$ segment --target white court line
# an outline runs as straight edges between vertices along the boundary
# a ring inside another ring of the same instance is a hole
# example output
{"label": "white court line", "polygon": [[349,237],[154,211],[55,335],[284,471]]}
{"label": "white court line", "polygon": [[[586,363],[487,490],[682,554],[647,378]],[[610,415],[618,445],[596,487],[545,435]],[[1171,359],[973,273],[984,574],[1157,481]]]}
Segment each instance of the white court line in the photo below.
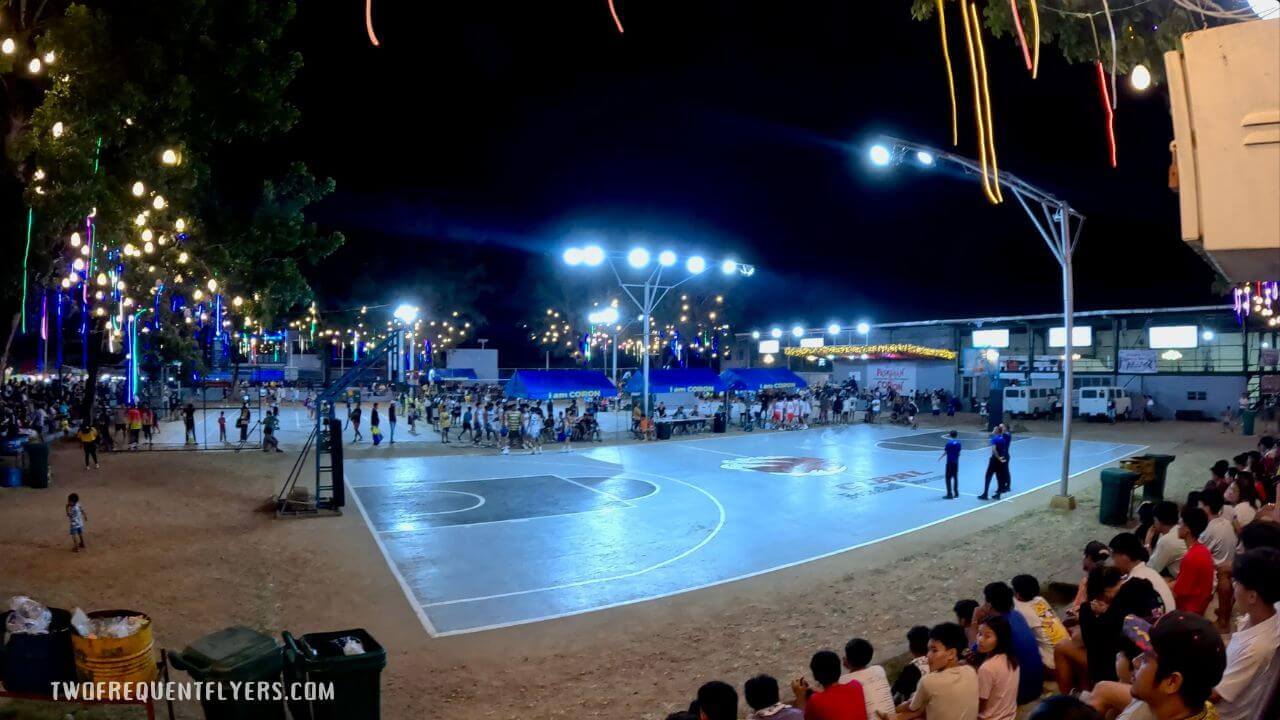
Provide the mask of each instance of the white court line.
{"label": "white court line", "polygon": [[[932,485],[913,484],[900,481],[887,481],[887,483],[904,487],[912,487],[936,492],[945,494],[947,489],[931,486]],[[979,495],[971,493],[962,492],[959,494],[975,498]]]}
{"label": "white court line", "polygon": [[566,477],[559,476],[555,476],[561,480],[601,495],[612,500],[622,503],[628,507],[633,508],[636,506],[628,501],[618,497],[612,494],[589,486]]}
{"label": "white court line", "polygon": [[401,573],[397,565],[392,559],[378,532],[374,531],[373,525],[357,493],[352,492],[352,496],[366,524],[367,528],[371,531],[371,535],[409,603],[429,636],[436,637],[436,631],[422,605],[418,602]]}
{"label": "white court line", "polygon": [[[1009,499],[1045,488],[1057,482],[1056,479],[998,501],[980,505],[909,529],[811,557],[696,586],[583,609],[500,623],[432,634],[433,637],[443,637],[474,633],[563,618],[651,601],[748,579],[757,576],[786,569],[883,542],[973,513],[985,510]],[[1080,471],[1070,476],[1075,477],[1107,464],[1108,460]],[[649,473],[641,473],[669,479],[665,476]],[[1140,450],[1149,447],[1141,445]]]}
{"label": "white court line", "polygon": [[714,503],[718,511],[719,517],[716,525],[703,540],[692,547],[671,558],[635,571],[602,578],[595,578],[543,587],[475,597],[428,603],[423,607],[433,607],[489,600],[571,588],[626,579],[648,573],[679,561],[699,550],[717,536],[725,524],[727,517],[726,509],[715,496],[699,486],[668,476],[640,471],[636,473],[650,475],[684,485],[703,494]]}
{"label": "white court line", "polygon": [[738,453],[734,453],[693,446],[686,446],[681,449],[695,450],[703,452],[741,458],[750,456]]}

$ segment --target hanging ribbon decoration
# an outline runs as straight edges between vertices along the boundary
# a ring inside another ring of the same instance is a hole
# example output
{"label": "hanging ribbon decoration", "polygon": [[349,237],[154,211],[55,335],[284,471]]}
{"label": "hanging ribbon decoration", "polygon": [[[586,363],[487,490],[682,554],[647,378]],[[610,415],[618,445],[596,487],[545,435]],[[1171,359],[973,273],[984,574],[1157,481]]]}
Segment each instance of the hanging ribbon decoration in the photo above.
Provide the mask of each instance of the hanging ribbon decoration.
{"label": "hanging ribbon decoration", "polygon": [[969,5],[968,0],[960,0],[960,4],[970,63],[980,162],[984,194],[992,204],[999,204],[1003,199],[999,188],[998,169],[995,164],[994,135],[991,126],[989,90],[987,84],[985,54],[981,38],[981,30],[976,6]]}
{"label": "hanging ribbon decoration", "polygon": [[624,29],[616,9],[615,0],[608,0],[608,7],[620,35],[624,33]]}
{"label": "hanging ribbon decoration", "polygon": [[1093,17],[1089,16],[1089,23],[1095,46],[1095,64],[1100,96],[1104,110],[1110,163],[1114,169],[1117,165],[1117,154],[1114,130],[1114,115],[1112,103],[1108,93],[1106,77],[1101,57],[1100,45]]}
{"label": "hanging ribbon decoration", "polygon": [[21,308],[21,330],[24,335],[27,332],[26,321],[26,310],[28,287],[28,264],[34,216],[34,209],[29,207],[26,234],[26,244],[23,259],[23,284]]}
{"label": "hanging ribbon decoration", "polygon": [[976,4],[969,6],[972,14],[974,33],[978,50],[981,73],[984,114],[986,123],[987,145],[991,167],[993,189],[998,203],[1004,201],[999,181],[999,174],[997,156],[995,148],[993,114],[991,104],[984,44],[982,37],[982,31]]}
{"label": "hanging ribbon decoration", "polygon": [[373,47],[378,47],[380,44],[375,32],[372,20],[372,0],[365,0],[365,20],[367,35]]}
{"label": "hanging ribbon decoration", "polygon": [[950,102],[952,141],[953,146],[958,145],[957,105],[953,73],[948,44],[943,0],[937,0],[937,10],[942,49],[947,78]]}
{"label": "hanging ribbon decoration", "polygon": [[1116,90],[1117,58],[1117,50],[1115,29],[1109,5],[1108,0],[1102,0],[1102,3],[1108,26],[1111,43],[1110,89],[1111,105],[1112,109],[1118,107],[1118,96]]}
{"label": "hanging ribbon decoration", "polygon": [[1039,10],[1037,0],[1030,0],[1030,7],[1032,15],[1033,37],[1032,79],[1038,78],[1038,70],[1040,55],[1040,23]]}
{"label": "hanging ribbon decoration", "polygon": [[1030,52],[1028,47],[1024,30],[1017,5],[1017,0],[1010,0],[1010,4],[1012,12],[1012,18],[1015,31],[1024,59],[1026,66],[1029,71],[1033,71],[1033,64]]}

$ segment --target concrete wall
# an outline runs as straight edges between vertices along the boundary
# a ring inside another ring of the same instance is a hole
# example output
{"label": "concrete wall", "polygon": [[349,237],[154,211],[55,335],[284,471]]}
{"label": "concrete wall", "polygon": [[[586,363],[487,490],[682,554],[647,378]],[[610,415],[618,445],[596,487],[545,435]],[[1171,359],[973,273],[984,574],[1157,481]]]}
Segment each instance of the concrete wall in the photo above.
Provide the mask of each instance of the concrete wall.
{"label": "concrete wall", "polygon": [[498,378],[498,351],[494,349],[466,348],[455,348],[447,350],[446,356],[446,367],[450,369],[469,368],[475,370],[478,380],[494,380]]}
{"label": "concrete wall", "polygon": [[[1156,415],[1165,419],[1172,419],[1177,410],[1199,410],[1209,417],[1218,417],[1226,407],[1237,408],[1239,396],[1246,388],[1245,377],[1239,376],[1192,375],[1120,375],[1118,384],[1138,396],[1145,393],[1153,396],[1156,402]],[[1187,400],[1187,393],[1206,392],[1206,400]],[[1136,411],[1140,408],[1140,398],[1135,398],[1134,405]]]}

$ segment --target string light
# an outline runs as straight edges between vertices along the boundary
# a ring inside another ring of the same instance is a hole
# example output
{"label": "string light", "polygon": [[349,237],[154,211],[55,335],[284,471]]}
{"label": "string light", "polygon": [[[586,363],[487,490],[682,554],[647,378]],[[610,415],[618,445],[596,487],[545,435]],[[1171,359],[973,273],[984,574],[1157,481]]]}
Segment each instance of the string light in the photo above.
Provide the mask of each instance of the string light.
{"label": "string light", "polygon": [[64,125],[61,121],[56,121],[53,125],[51,129],[52,134],[54,138],[59,138],[63,135],[65,130]]}
{"label": "string light", "polygon": [[838,345],[813,348],[801,347],[789,347],[784,349],[785,355],[793,357],[825,357],[829,355],[870,358],[902,359],[953,360],[957,358],[957,352],[947,349],[900,343],[891,344],[859,345]]}
{"label": "string light", "polygon": [[131,190],[132,194],[136,197],[141,197],[145,192],[145,186],[141,181],[137,181],[132,185]]}

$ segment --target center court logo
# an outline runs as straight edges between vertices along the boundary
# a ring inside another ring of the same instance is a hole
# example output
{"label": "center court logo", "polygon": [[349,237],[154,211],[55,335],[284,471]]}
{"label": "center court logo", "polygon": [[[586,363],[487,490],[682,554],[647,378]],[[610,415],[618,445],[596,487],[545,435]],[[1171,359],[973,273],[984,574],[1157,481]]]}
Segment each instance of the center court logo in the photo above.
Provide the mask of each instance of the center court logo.
{"label": "center court logo", "polygon": [[724,460],[721,465],[722,469],[745,471],[751,471],[790,476],[825,476],[838,474],[847,470],[846,466],[835,461],[813,457],[785,456],[757,456]]}

